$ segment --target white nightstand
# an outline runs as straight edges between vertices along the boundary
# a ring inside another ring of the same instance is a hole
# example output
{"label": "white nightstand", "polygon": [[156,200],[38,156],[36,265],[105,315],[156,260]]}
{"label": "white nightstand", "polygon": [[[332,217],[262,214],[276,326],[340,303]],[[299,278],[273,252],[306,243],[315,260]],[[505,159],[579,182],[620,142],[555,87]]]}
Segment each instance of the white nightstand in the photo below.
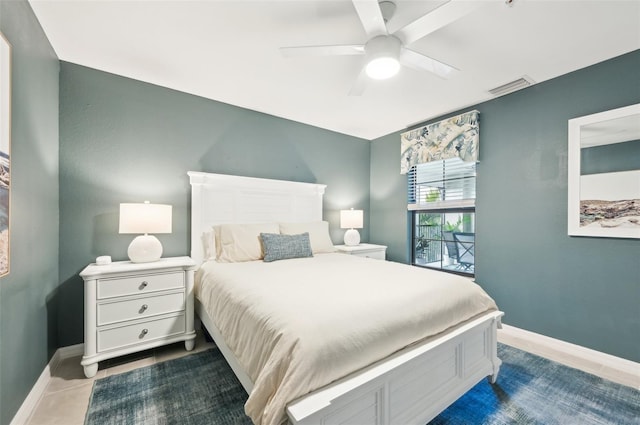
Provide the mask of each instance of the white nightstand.
{"label": "white nightstand", "polygon": [[93,377],[97,372],[99,361],[179,341],[185,341],[185,346],[188,351],[193,350],[195,343],[193,287],[196,264],[190,257],[174,257],[148,263],[116,262],[106,265],[89,264],[80,274],[84,281],[85,320],[84,325],[84,355],[81,362],[86,377]]}
{"label": "white nightstand", "polygon": [[370,258],[374,259],[385,260],[386,256],[386,251],[387,247],[382,245],[369,244],[365,243],[360,244],[355,246],[339,245],[334,246],[339,252],[343,253],[357,256]]}

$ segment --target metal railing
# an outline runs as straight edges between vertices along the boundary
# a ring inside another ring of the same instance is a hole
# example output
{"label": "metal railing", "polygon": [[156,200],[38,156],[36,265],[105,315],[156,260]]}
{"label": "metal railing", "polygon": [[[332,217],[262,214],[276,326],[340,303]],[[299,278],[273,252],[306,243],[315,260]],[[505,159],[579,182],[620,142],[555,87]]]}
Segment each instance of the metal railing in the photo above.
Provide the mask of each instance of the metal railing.
{"label": "metal railing", "polygon": [[415,257],[427,263],[436,262],[441,261],[442,255],[442,237],[440,225],[416,225],[414,237]]}

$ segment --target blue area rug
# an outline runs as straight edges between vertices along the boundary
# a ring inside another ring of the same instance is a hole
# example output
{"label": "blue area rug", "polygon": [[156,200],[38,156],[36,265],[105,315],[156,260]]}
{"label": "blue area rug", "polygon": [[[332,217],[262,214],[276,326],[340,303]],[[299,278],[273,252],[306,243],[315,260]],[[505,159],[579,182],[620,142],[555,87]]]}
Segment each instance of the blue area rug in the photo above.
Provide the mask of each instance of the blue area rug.
{"label": "blue area rug", "polygon": [[640,425],[640,391],[611,382],[598,377],[514,348],[503,344],[498,344],[498,355],[503,361],[496,384],[491,386],[486,379],[478,384],[432,421],[428,425],[454,425],[462,424],[487,425],[510,424],[579,425]]}
{"label": "blue area rug", "polygon": [[[497,384],[491,385],[485,379],[428,425],[504,425],[508,424],[581,425],[640,425],[640,392],[631,388],[622,386],[499,343],[499,356],[503,361]],[[95,382],[84,425],[105,425],[120,424],[143,425],[159,424],[210,425],[252,424],[244,414],[243,406],[247,396],[219,351],[215,349],[138,369],[130,372],[101,379]]]}

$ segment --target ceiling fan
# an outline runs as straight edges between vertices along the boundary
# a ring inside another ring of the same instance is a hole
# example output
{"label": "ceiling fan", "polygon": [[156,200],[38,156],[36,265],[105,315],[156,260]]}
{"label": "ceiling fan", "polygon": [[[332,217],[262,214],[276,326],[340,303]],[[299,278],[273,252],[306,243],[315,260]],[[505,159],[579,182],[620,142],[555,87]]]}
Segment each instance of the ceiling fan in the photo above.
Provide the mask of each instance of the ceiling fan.
{"label": "ceiling fan", "polygon": [[367,81],[367,76],[374,79],[383,79],[390,78],[398,72],[401,65],[418,70],[430,72],[442,78],[446,79],[456,74],[459,70],[440,61],[409,49],[406,46],[447,25],[461,18],[480,6],[481,1],[469,1],[451,0],[392,33],[387,30],[386,22],[392,17],[397,5],[392,0],[353,0],[356,11],[368,37],[368,41],[362,45],[341,45],[285,47],[279,49],[284,57],[309,56],[350,55],[366,55],[366,62],[349,94],[356,96],[363,94]]}

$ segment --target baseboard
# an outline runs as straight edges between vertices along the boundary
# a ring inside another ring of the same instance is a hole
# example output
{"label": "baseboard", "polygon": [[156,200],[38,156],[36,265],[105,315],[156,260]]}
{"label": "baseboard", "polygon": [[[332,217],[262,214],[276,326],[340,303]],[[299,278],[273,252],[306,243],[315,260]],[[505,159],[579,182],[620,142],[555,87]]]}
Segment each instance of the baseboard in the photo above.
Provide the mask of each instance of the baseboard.
{"label": "baseboard", "polygon": [[75,344],[77,345],[68,346],[59,348],[56,352],[60,354],[60,361],[71,357],[79,356],[84,354],[84,344]]}
{"label": "baseboard", "polygon": [[46,366],[13,418],[10,425],[23,425],[27,423],[29,418],[34,410],[45,391],[53,375],[61,361],[67,358],[83,354],[84,348],[83,344],[76,345],[59,348],[54,354]]}
{"label": "baseboard", "polygon": [[560,363],[633,388],[640,389],[640,363],[618,357],[581,346],[508,325],[503,324],[503,328],[498,331],[498,340],[507,344]]}

